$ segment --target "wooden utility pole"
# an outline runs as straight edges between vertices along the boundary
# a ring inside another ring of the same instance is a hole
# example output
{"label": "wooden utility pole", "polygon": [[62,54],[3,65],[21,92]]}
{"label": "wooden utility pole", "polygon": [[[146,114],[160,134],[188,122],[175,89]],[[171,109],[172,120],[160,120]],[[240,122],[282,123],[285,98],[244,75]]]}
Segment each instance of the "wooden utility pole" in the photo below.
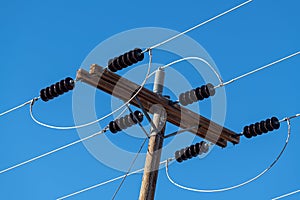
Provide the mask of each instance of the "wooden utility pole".
{"label": "wooden utility pole", "polygon": [[[107,93],[125,101],[128,101],[135,94],[136,94],[136,98],[134,98],[128,103],[142,109],[146,112],[153,114],[153,118],[151,121],[151,131],[145,165],[143,178],[140,193],[139,200],[153,200],[155,192],[156,184],[158,175],[158,171],[163,143],[165,127],[165,123],[169,122],[188,131],[217,145],[223,148],[227,146],[227,141],[237,145],[240,139],[240,135],[194,112],[169,100],[169,99],[162,96],[164,80],[164,70],[158,70],[156,74],[153,92],[143,87],[143,88],[129,80],[118,75],[100,66],[93,64],[88,72],[80,68],[77,73],[77,79],[82,81]],[[139,89],[138,95],[136,93]]]}
{"label": "wooden utility pole", "polygon": [[[161,152],[163,144],[164,135],[166,119],[166,113],[162,105],[157,104],[152,106],[153,112],[153,121],[152,119],[153,124],[151,128],[151,133],[148,146],[148,151],[144,168],[144,172],[142,180],[142,184],[141,186],[139,200],[154,200],[156,186],[158,175],[158,170],[161,156]],[[153,92],[157,94],[162,95],[163,90],[164,78],[165,72],[160,68],[156,73],[154,84]]]}

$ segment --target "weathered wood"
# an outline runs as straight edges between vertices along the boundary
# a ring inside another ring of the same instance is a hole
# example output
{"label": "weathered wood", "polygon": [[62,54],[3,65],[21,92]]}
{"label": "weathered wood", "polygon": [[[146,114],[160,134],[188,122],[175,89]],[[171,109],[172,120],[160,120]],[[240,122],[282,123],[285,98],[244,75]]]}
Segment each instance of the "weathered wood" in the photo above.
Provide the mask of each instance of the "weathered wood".
{"label": "weathered wood", "polygon": [[[239,144],[239,136],[235,132],[223,127],[212,121],[192,111],[177,104],[172,104],[172,102],[162,96],[151,91],[143,87],[137,95],[146,111],[153,114],[151,107],[156,104],[162,105],[167,114],[167,121],[182,128],[187,128],[196,127],[189,130],[189,131],[216,144],[221,147],[226,147],[228,141],[234,144]],[[90,73],[82,69],[78,70],[77,75],[77,79],[82,81],[116,97],[126,101],[130,99],[140,87],[140,86],[106,69],[94,64],[91,66]],[[133,106],[139,107],[139,105],[135,98],[130,101]]]}
{"label": "weathered wood", "polygon": [[[163,145],[164,135],[166,123],[164,116],[164,110],[160,106],[156,106],[153,110],[153,117],[152,121],[155,127],[151,127],[151,132],[150,130],[151,135],[149,139],[148,148],[144,169],[144,172],[140,191],[139,200],[154,200],[155,193],[158,174],[159,165],[161,158],[161,154]],[[164,72],[162,69],[161,71],[157,71],[156,76],[154,83],[153,93],[154,92],[162,94],[163,87],[159,87],[159,82],[164,82]]]}

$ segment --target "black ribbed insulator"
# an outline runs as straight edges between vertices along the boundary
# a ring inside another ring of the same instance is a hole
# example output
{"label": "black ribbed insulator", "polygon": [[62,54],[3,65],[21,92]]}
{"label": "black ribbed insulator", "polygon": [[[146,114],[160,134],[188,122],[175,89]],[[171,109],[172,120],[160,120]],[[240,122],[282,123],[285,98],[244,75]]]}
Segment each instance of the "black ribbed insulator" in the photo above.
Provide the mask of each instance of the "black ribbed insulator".
{"label": "black ribbed insulator", "polygon": [[243,131],[243,135],[247,138],[256,137],[254,136],[261,135],[270,131],[272,131],[280,128],[280,123],[278,119],[279,118],[273,117],[270,119],[268,119],[264,121],[258,122],[254,124],[248,125],[250,126],[245,126]]}
{"label": "black ribbed insulator", "polygon": [[179,102],[184,106],[191,104],[195,102],[200,101],[206,98],[208,98],[215,95],[215,90],[214,86],[210,83],[207,84],[202,86],[191,90],[184,93],[181,93],[179,96]]}
{"label": "black ribbed insulator", "polygon": [[61,81],[51,85],[51,86],[41,90],[40,93],[40,98],[45,102],[65,93],[69,91],[74,89],[75,85],[75,83],[73,79],[69,77],[65,78],[67,79],[61,80]]}
{"label": "black ribbed insulator", "polygon": [[109,129],[112,133],[116,133],[127,128],[132,126],[133,125],[143,121],[143,115],[140,111],[136,111],[132,114],[131,112],[130,114],[115,120],[110,122],[109,125]]}
{"label": "black ribbed insulator", "polygon": [[177,162],[181,162],[192,158],[202,154],[205,153],[207,153],[209,149],[209,144],[203,141],[199,142],[201,143],[197,143],[194,145],[192,145],[188,147],[181,149],[175,152],[175,158]]}
{"label": "black ribbed insulator", "polygon": [[142,50],[138,48],[135,48],[135,49],[128,52],[124,54],[109,60],[108,63],[108,67],[110,71],[115,72],[122,69],[132,65],[144,59],[144,53],[142,53]]}

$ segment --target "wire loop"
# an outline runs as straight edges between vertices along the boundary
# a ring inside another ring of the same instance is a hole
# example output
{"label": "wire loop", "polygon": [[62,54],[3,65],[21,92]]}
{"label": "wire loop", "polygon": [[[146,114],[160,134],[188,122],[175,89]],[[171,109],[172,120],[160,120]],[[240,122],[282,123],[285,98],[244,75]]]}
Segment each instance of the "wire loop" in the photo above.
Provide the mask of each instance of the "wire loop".
{"label": "wire loop", "polygon": [[[130,99],[125,103],[121,106],[110,113],[94,121],[84,124],[72,126],[56,126],[47,124],[40,121],[35,118],[32,110],[33,104],[30,105],[30,115],[33,121],[40,125],[48,128],[60,130],[64,130],[77,129],[89,126],[99,122],[114,114],[120,110],[128,105],[139,93],[146,83],[149,77],[150,72],[152,65],[152,52],[153,51],[149,50],[149,61],[148,68],[146,73],[145,78],[142,83],[138,89]],[[31,102],[30,100],[29,104]],[[125,109],[126,111],[126,108]]]}
{"label": "wire loop", "polygon": [[286,118],[287,123],[288,127],[287,136],[285,143],[282,149],[279,154],[274,161],[270,164],[268,168],[267,168],[259,174],[253,178],[246,181],[242,183],[238,184],[234,186],[218,189],[200,189],[192,188],[181,185],[177,183],[170,177],[169,173],[168,164],[168,160],[166,163],[166,167],[165,169],[167,177],[172,184],[182,189],[195,192],[204,193],[212,193],[228,191],[234,189],[241,187],[252,182],[256,180],[262,176],[272,168],[277,162],[285,150],[289,141],[291,132],[290,118]]}

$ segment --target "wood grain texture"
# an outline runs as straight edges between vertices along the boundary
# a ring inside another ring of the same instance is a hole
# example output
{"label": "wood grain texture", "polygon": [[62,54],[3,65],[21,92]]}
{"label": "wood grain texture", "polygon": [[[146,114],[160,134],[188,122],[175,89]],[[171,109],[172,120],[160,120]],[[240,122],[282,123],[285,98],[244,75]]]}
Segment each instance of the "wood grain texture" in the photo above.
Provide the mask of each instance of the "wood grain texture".
{"label": "wood grain texture", "polygon": [[[228,141],[234,144],[238,144],[240,139],[239,135],[232,131],[188,109],[177,104],[173,104],[170,100],[145,88],[142,88],[137,96],[141,102],[146,111],[152,113],[151,107],[156,104],[162,105],[167,114],[167,121],[183,129],[193,127],[189,132],[193,133],[200,137],[204,138],[209,141],[216,144],[221,147],[226,147]],[[140,87],[140,86],[114,73],[95,64],[93,64],[90,69],[90,73],[80,68],[77,72],[77,80],[80,80],[105,92],[125,101],[128,101],[136,92]],[[139,105],[135,98],[129,103],[139,108]]]}

